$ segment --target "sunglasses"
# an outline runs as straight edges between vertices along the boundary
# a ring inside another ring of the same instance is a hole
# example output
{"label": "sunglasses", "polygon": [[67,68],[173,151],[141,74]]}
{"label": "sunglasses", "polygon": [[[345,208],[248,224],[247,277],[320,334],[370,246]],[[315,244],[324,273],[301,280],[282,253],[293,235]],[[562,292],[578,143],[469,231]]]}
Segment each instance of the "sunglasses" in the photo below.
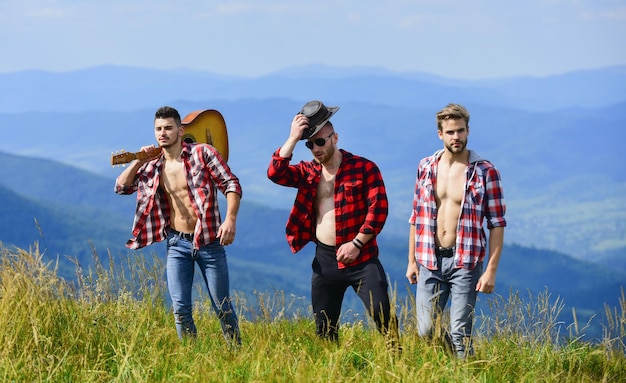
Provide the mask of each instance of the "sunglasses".
{"label": "sunglasses", "polygon": [[312,149],[313,149],[315,143],[318,147],[322,147],[326,144],[327,140],[335,134],[333,131],[330,135],[324,138],[318,138],[314,140],[307,141],[305,144],[307,148]]}

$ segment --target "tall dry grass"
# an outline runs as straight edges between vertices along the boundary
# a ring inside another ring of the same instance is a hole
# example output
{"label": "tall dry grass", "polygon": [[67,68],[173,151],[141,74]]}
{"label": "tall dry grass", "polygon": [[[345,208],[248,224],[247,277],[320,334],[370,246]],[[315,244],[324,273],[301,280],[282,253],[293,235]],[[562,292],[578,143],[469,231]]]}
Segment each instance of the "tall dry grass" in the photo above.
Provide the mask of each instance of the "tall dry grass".
{"label": "tall dry grass", "polygon": [[551,300],[548,293],[524,300],[514,291],[508,298],[494,297],[491,317],[480,319],[475,338],[476,355],[468,360],[458,360],[447,353],[440,342],[418,339],[415,329],[414,303],[410,297],[395,304],[401,325],[402,354],[392,352],[368,320],[358,319],[340,327],[340,343],[330,343],[316,338],[309,308],[304,300],[276,291],[250,296],[234,293],[240,315],[243,344],[238,348],[230,348],[221,335],[220,327],[202,290],[198,289],[195,316],[200,333],[195,341],[178,339],[173,324],[173,317],[167,305],[162,266],[157,260],[131,256],[122,264],[109,261],[105,265],[94,251],[94,267],[83,271],[76,261],[77,280],[70,283],[56,276],[55,264],[46,264],[35,244],[31,250],[0,248],[0,375],[2,382],[621,382],[626,381],[626,362],[624,343],[626,336],[626,300],[622,294],[620,307],[607,307],[608,318],[603,342],[591,344],[580,339],[585,326],[568,328],[569,334],[560,334],[557,318],[563,304],[558,300]]}

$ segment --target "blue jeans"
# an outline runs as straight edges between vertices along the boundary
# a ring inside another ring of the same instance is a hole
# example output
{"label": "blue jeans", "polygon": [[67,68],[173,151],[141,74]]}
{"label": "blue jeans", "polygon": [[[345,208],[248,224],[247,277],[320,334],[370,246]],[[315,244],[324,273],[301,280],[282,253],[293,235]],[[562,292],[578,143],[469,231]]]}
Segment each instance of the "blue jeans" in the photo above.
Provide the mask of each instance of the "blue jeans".
{"label": "blue jeans", "polygon": [[477,297],[476,286],[482,272],[482,261],[472,271],[455,267],[454,257],[445,257],[437,256],[438,270],[430,270],[420,264],[416,296],[416,305],[418,328],[419,335],[423,337],[432,337],[434,330],[434,324],[445,308],[450,297],[450,335],[451,339],[447,339],[458,356],[463,358],[473,353],[471,338],[474,315],[474,309]]}
{"label": "blue jeans", "polygon": [[174,311],[176,328],[179,337],[197,335],[197,331],[192,314],[192,289],[195,265],[197,263],[207,288],[212,306],[220,321],[223,333],[226,339],[240,343],[240,337],[237,317],[229,295],[229,278],[225,248],[216,241],[202,247],[198,250],[193,249],[193,243],[177,234],[169,233],[167,240],[167,260],[166,267],[168,288]]}

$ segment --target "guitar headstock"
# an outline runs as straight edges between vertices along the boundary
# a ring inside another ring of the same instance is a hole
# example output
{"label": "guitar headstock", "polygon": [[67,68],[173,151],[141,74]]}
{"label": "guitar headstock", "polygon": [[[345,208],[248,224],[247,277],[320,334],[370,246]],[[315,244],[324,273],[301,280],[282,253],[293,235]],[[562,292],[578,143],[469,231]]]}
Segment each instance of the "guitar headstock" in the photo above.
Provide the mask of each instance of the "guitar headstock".
{"label": "guitar headstock", "polygon": [[146,151],[141,151],[134,153],[130,152],[126,152],[122,150],[116,154],[112,154],[111,159],[111,166],[119,165],[123,165],[128,163],[136,159],[140,159],[140,160],[153,158],[157,156],[161,153],[161,147],[150,148],[150,149]]}
{"label": "guitar headstock", "polygon": [[118,165],[122,165],[126,164],[130,162],[136,158],[135,154],[130,152],[126,152],[122,150],[116,154],[112,154],[111,159],[111,165],[113,166]]}

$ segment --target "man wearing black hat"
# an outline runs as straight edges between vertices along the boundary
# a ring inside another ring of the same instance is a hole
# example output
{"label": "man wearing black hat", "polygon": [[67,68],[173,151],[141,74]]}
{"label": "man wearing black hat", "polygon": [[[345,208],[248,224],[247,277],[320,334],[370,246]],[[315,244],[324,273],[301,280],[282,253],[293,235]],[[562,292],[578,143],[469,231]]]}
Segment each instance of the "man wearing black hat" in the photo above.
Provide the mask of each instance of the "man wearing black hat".
{"label": "man wearing black hat", "polygon": [[[312,264],[311,295],[317,335],[338,341],[338,325],[343,298],[347,288],[351,286],[365,305],[380,331],[396,344],[397,337],[397,319],[391,313],[386,274],[378,258],[379,252],[376,237],[383,228],[388,212],[387,196],[381,173],[376,164],[369,160],[337,148],[338,136],[329,120],[340,107],[326,107],[321,101],[309,101],[293,119],[289,136],[283,146],[274,152],[268,168],[268,178],[279,185],[297,188],[298,192],[286,226],[286,238],[294,254],[311,241],[316,243],[316,253]],[[295,146],[299,140],[306,140],[305,144],[315,156],[313,160],[290,164]]]}

